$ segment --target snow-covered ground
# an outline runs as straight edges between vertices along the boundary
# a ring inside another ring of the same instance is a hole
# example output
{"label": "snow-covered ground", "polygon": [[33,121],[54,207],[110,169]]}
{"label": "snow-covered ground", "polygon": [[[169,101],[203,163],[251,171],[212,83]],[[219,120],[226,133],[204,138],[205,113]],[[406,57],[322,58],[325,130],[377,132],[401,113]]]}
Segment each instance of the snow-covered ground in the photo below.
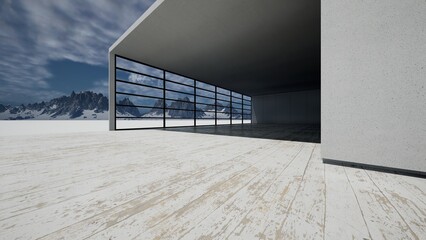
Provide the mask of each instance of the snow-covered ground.
{"label": "snow-covered ground", "polygon": [[[11,136],[34,135],[62,133],[96,132],[108,131],[109,127],[108,120],[0,120],[0,137],[5,136]],[[142,128],[146,128],[163,127],[163,123],[162,119],[140,119],[136,120],[117,120],[117,129]],[[166,127],[179,126],[193,126],[194,121],[191,119],[166,119]],[[215,119],[197,119],[197,126],[210,125],[215,125]],[[219,125],[226,124],[230,124],[230,120],[226,120],[218,119],[217,124]],[[245,120],[244,123],[249,123],[249,120]],[[242,120],[238,120],[240,124]]]}
{"label": "snow-covered ground", "polygon": [[37,135],[53,134],[58,133],[68,133],[91,132],[95,132],[108,131],[108,120],[0,120],[0,137],[7,136]]}

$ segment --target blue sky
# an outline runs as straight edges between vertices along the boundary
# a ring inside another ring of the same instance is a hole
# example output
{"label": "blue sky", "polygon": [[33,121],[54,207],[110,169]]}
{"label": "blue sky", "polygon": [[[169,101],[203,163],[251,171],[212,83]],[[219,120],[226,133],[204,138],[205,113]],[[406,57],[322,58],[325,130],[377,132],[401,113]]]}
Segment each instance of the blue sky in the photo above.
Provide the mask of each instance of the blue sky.
{"label": "blue sky", "polygon": [[107,79],[107,53],[109,47],[155,0],[129,0],[123,1],[109,0],[1,0],[0,8],[0,104],[17,104],[41,101],[64,95],[68,95],[73,91],[91,90],[97,92],[106,93],[108,84]]}

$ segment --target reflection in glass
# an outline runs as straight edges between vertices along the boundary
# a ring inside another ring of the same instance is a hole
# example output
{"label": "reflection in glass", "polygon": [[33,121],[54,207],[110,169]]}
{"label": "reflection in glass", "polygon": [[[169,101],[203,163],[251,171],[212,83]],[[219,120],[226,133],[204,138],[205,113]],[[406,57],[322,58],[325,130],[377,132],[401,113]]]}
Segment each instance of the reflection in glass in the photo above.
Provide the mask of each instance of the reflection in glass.
{"label": "reflection in glass", "polygon": [[173,92],[169,91],[166,91],[166,99],[179,100],[179,101],[194,102],[194,96],[190,94],[180,93]]}
{"label": "reflection in glass", "polygon": [[143,119],[133,118],[129,118],[127,119],[116,119],[116,128],[119,129],[128,129],[147,128],[158,128],[163,126],[163,119]]}
{"label": "reflection in glass", "polygon": [[166,83],[166,89],[171,90],[177,91],[190,94],[193,95],[194,91],[194,88],[192,87],[187,86],[171,82],[167,82],[166,80],[165,85]]}
{"label": "reflection in glass", "polygon": [[217,99],[220,100],[226,101],[230,102],[230,98],[231,100],[230,96],[228,96],[217,94]]}
{"label": "reflection in glass", "polygon": [[163,76],[163,71],[159,69],[154,68],[143,64],[132,61],[119,57],[117,57],[116,60],[116,65],[117,67],[130,70],[145,74],[156,77],[162,78]]}
{"label": "reflection in glass", "polygon": [[220,125],[226,125],[231,123],[230,119],[217,119],[217,124]]}
{"label": "reflection in glass", "polygon": [[117,92],[134,94],[161,98],[163,97],[163,90],[149,87],[131,84],[126,83],[122,82],[116,82],[116,88]]}
{"label": "reflection in glass", "polygon": [[242,98],[242,94],[234,92],[232,92],[232,96],[233,98],[237,98],[241,99]]}
{"label": "reflection in glass", "polygon": [[121,70],[117,70],[116,73],[116,79],[118,80],[130,82],[145,85],[161,88],[163,88],[163,80],[155,78],[129,72]]}
{"label": "reflection in glass", "polygon": [[116,107],[116,125],[118,129],[125,128],[163,127],[163,123],[166,127],[179,126],[191,126],[212,125],[251,123],[252,112],[251,109],[251,97],[212,85],[158,69],[122,58],[117,57],[116,79],[115,84],[116,91],[115,95]]}
{"label": "reflection in glass", "polygon": [[199,89],[196,89],[196,95],[199,96],[207,97],[211,98],[215,98],[215,93]]}
{"label": "reflection in glass", "polygon": [[175,74],[168,72],[166,72],[165,78],[168,80],[184,84],[192,86],[194,86],[194,80]]}
{"label": "reflection in glass", "polygon": [[166,108],[169,109],[186,110],[194,110],[194,104],[185,100],[189,100],[188,99],[184,99],[185,101],[173,100],[166,100]]}
{"label": "reflection in glass", "polygon": [[214,125],[215,125],[215,119],[196,119],[196,125],[199,126]]}
{"label": "reflection in glass", "polygon": [[119,117],[126,117],[130,118],[133,117],[154,118],[162,118],[163,116],[163,109],[153,108],[138,107],[132,106],[118,105],[120,106],[116,106],[116,116]]}
{"label": "reflection in glass", "polygon": [[207,98],[199,96],[196,97],[196,102],[198,103],[209,104],[214,105],[215,103],[215,99]]}
{"label": "reflection in glass", "polygon": [[221,88],[217,87],[217,93],[220,94],[230,95],[231,92],[228,90]]}
{"label": "reflection in glass", "polygon": [[238,103],[242,104],[242,99],[240,99],[232,97],[232,102],[234,103]]}
{"label": "reflection in glass", "polygon": [[196,87],[198,88],[207,89],[205,90],[215,91],[215,86],[208,84],[202,82],[196,81]]}

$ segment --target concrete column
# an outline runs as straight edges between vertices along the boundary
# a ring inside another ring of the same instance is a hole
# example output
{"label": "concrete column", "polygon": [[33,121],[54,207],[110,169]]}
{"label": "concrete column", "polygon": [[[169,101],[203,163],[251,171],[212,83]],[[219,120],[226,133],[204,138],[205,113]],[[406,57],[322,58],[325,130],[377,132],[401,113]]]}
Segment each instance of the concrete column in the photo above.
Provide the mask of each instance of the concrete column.
{"label": "concrete column", "polygon": [[426,173],[426,0],[387,0],[365,1],[343,0],[321,0],[321,70],[322,88],[321,115],[322,157],[326,159],[419,172]]}

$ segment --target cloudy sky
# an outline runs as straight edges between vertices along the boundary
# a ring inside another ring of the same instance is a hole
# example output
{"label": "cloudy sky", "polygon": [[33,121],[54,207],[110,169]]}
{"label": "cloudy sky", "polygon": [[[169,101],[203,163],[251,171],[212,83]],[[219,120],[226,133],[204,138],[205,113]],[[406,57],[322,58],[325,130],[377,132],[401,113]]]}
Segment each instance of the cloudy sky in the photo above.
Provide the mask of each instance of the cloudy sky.
{"label": "cloudy sky", "polygon": [[123,32],[152,4],[155,0],[128,0],[124,1],[112,0],[0,0],[0,103],[7,104],[19,104],[46,100],[63,95],[68,95],[73,91],[91,90],[106,93],[108,84],[107,79],[107,55],[108,49]]}

